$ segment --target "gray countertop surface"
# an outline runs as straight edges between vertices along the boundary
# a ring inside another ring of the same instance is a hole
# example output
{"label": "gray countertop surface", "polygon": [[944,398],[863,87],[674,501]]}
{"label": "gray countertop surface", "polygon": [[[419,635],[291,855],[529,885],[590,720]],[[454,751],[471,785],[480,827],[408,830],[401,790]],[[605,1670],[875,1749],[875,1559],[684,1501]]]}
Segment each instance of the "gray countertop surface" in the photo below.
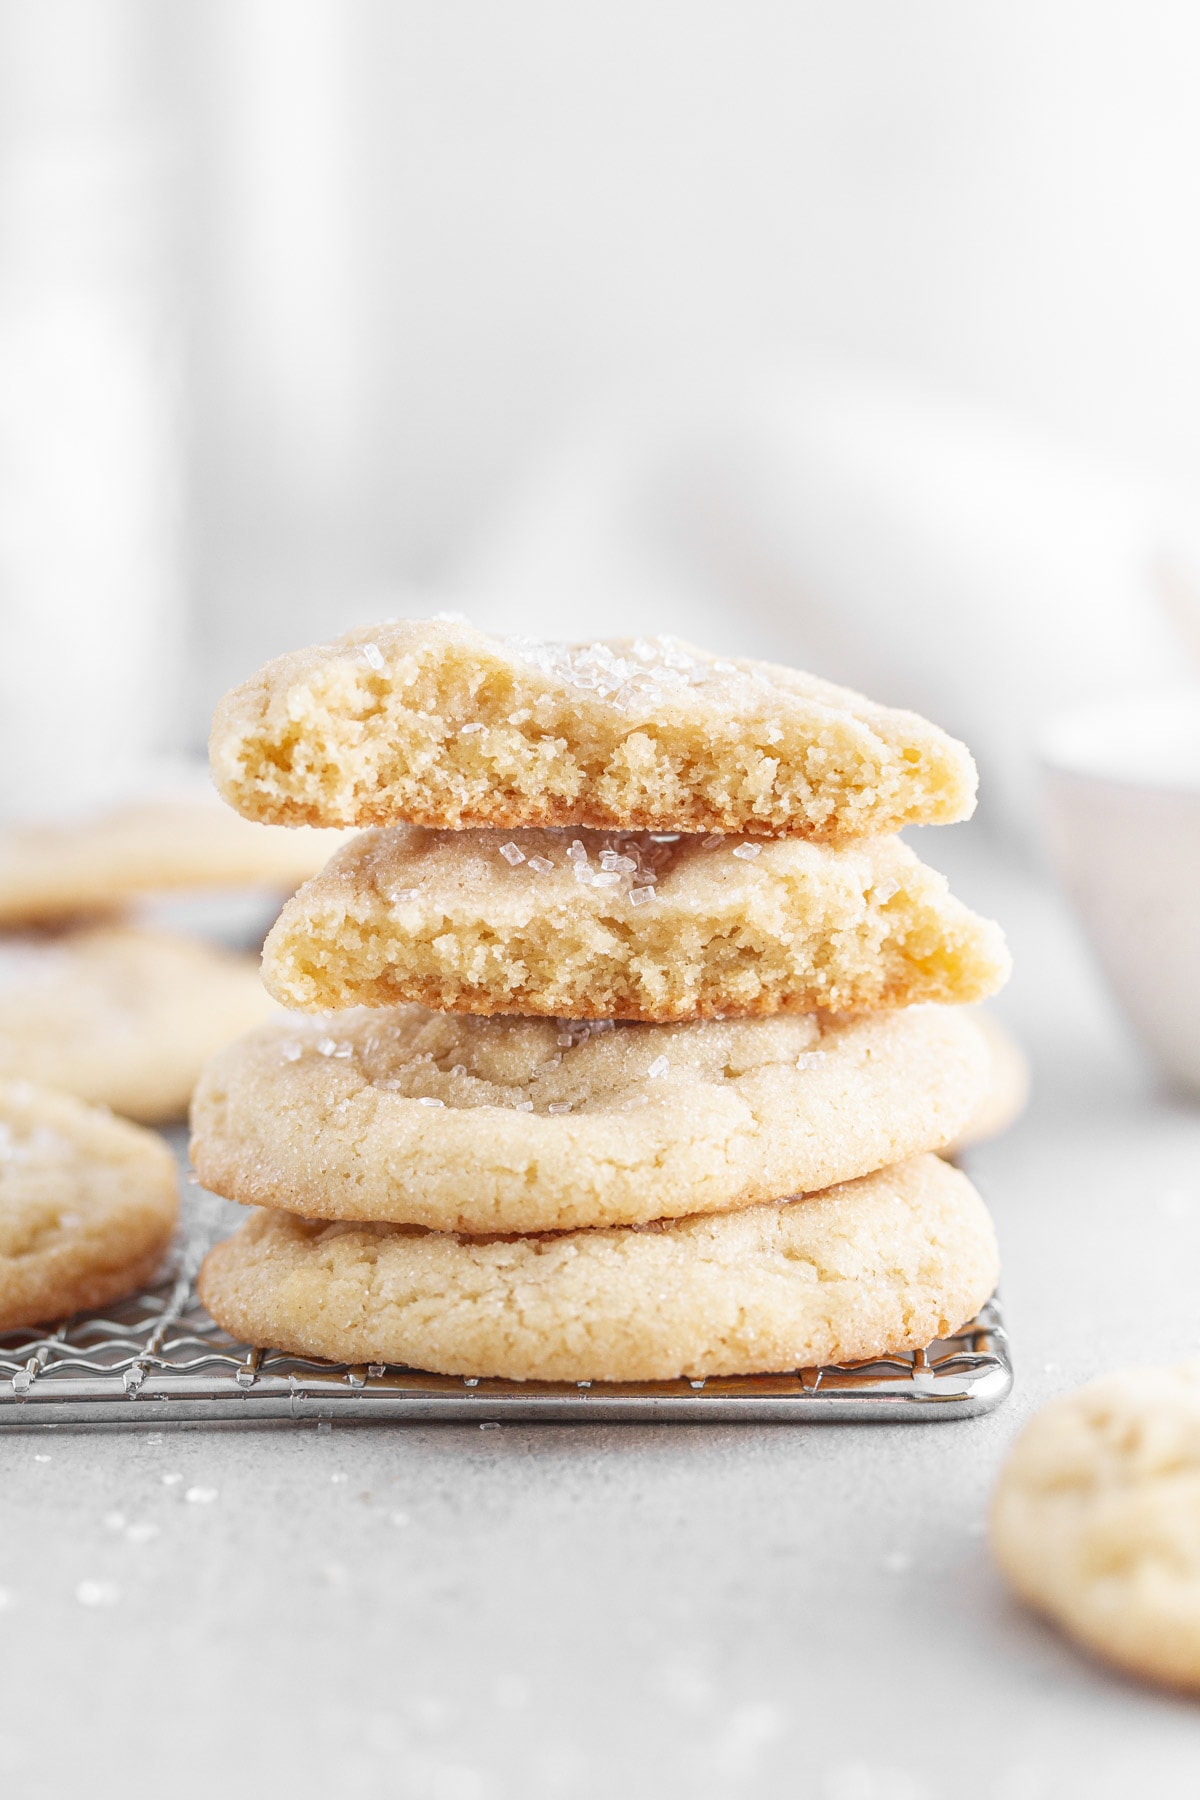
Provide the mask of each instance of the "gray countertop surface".
{"label": "gray countertop surface", "polygon": [[402,1426],[12,1430],[0,1435],[0,1792],[26,1800],[256,1793],[414,1800],[541,1800],[541,1796],[755,1796],[757,1800],[1085,1800],[1200,1791],[1200,1708],[1108,1674],[1012,1603],[989,1564],[982,1531],[994,1474],[1022,1420],[1047,1397],[1112,1366],[1173,1360],[1200,1352],[1200,1112],[1159,1093],[1101,990],[1072,925],[1048,889],[999,860],[974,829],[921,838],[921,852],[950,871],[960,894],[1005,920],[1018,971],[998,1006],[1035,1061],[1036,1097],[1024,1122],[971,1161],[999,1224],[1018,1381],[1012,1400],[983,1420],[914,1426]]}

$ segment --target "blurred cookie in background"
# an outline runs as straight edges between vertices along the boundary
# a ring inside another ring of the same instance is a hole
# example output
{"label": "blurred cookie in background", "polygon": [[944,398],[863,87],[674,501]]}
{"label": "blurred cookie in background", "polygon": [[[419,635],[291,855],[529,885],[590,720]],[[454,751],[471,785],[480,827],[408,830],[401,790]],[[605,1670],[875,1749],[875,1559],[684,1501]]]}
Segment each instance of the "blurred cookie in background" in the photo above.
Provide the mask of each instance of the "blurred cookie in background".
{"label": "blurred cookie in background", "polygon": [[0,829],[0,928],[50,925],[135,908],[146,923],[173,924],[237,942],[258,942],[278,911],[280,901],[321,868],[346,836],[339,831],[259,825],[241,818],[209,792],[186,789],[176,794],[159,794],[77,818],[8,823]]}
{"label": "blurred cookie in background", "polygon": [[957,1137],[943,1149],[942,1155],[950,1159],[1003,1133],[1022,1115],[1028,1102],[1031,1080],[1029,1064],[1022,1048],[989,1011],[979,1007],[970,1014],[987,1046],[990,1060],[990,1073],[987,1088],[975,1111]]}
{"label": "blurred cookie in background", "polygon": [[1020,1597],[1097,1655],[1147,1679],[1200,1694],[1200,1364],[1193,1361],[1172,1367],[1128,1369],[1107,1375],[1048,1403],[1022,1432],[1000,1475],[991,1508],[989,1536],[996,1561]]}
{"label": "blurred cookie in background", "polygon": [[0,1331],[59,1319],[84,1308],[102,1305],[134,1291],[153,1278],[172,1236],[178,1215],[177,1171],[170,1150],[153,1134],[76,1099],[26,1082],[0,1080]]}
{"label": "blurred cookie in background", "polygon": [[48,934],[14,934],[0,938],[0,1079],[17,1078],[57,1088],[145,1123],[166,1123],[182,1118],[204,1061],[230,1040],[272,1016],[276,1010],[260,983],[257,959],[202,941],[124,925],[112,925]]}

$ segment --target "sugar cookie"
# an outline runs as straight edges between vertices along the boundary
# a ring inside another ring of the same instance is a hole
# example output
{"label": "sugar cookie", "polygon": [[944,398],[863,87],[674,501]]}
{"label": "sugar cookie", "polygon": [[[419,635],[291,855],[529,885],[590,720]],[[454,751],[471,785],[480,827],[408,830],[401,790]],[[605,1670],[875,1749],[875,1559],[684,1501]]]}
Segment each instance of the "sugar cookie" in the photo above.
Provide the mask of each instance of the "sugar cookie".
{"label": "sugar cookie", "polygon": [[209,749],[218,790],[245,816],[266,822],[324,826],[420,824],[430,827],[588,826],[807,836],[827,841],[968,817],[974,804],[975,768],[965,747],[914,715],[878,706],[851,692],[774,664],[721,658],[662,637],[567,646],[497,639],[457,622],[396,620],[357,630],[334,642],[282,656],[224,698],[217,709]]}
{"label": "sugar cookie", "polygon": [[134,1290],[152,1278],[174,1231],[178,1208],[176,1167],[167,1145],[151,1133],[70,1097],[20,1081],[0,1081],[0,1331],[58,1319],[76,1311],[104,1304]]}
{"label": "sugar cookie", "polygon": [[715,1211],[823,1188],[942,1144],[959,1130],[981,1093],[988,1060],[978,1029],[957,1009],[919,1008],[823,1025],[808,1017],[670,1026],[598,1026],[518,1019],[484,1019],[403,1007],[280,1020],[217,1054],[199,1082],[192,1110],[194,1166],[205,1186],[232,1199],[324,1218],[380,1220],[475,1233],[558,1230]]}

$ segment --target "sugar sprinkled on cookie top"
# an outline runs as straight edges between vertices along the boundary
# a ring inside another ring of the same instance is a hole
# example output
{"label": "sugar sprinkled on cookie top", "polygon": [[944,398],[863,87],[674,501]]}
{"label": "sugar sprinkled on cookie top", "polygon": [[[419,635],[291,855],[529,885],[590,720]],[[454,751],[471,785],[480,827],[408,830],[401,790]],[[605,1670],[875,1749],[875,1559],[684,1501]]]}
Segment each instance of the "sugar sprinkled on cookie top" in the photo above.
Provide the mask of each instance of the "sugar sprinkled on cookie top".
{"label": "sugar sprinkled on cookie top", "polygon": [[768,663],[717,657],[664,636],[567,644],[496,638],[449,620],[394,621],[354,631],[338,641],[282,657],[226,697],[217,710],[211,743],[214,778],[225,797],[248,817],[281,823],[390,824],[405,821],[436,827],[593,826],[816,837],[826,841],[968,816],[974,801],[974,769],[966,750],[932,725],[807,675]]}

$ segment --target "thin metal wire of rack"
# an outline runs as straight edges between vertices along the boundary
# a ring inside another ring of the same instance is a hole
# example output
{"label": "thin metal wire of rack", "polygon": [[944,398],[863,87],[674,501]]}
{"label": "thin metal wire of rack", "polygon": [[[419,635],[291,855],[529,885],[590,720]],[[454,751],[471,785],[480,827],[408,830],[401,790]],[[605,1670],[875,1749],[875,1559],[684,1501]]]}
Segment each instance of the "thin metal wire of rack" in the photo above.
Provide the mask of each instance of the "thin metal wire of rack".
{"label": "thin metal wire of rack", "polygon": [[921,1351],[860,1363],[763,1375],[638,1383],[545,1383],[444,1376],[383,1364],[348,1366],[258,1349],[230,1338],[206,1313],[195,1294],[195,1276],[204,1252],[238,1211],[193,1190],[186,1229],[164,1280],[117,1305],[76,1316],[52,1330],[22,1329],[0,1333],[0,1428],[55,1424],[257,1423],[274,1420],[527,1421],[881,1421],[898,1422],[961,1418],[989,1411],[1003,1400],[1013,1384],[1007,1337],[996,1297],[960,1332]]}

